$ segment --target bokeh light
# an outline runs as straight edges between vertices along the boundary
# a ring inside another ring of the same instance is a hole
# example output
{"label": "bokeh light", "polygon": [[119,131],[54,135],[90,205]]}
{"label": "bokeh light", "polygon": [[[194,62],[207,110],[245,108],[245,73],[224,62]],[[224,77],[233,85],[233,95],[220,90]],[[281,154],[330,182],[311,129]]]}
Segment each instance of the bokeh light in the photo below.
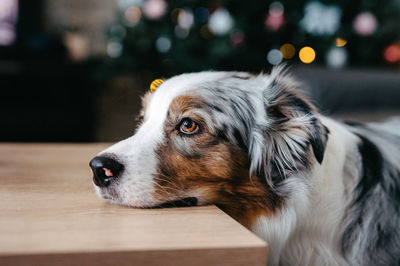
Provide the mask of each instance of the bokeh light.
{"label": "bokeh light", "polygon": [[392,63],[399,63],[400,61],[400,43],[396,43],[389,45],[384,51],[384,58],[387,62]]}
{"label": "bokeh light", "polygon": [[139,8],[136,6],[131,6],[126,9],[124,14],[125,20],[126,21],[128,25],[132,26],[136,24],[140,21],[142,14],[140,8]]}
{"label": "bokeh light", "polygon": [[303,47],[299,52],[299,57],[302,62],[307,64],[313,62],[315,60],[316,54],[313,48],[306,46],[307,47]]}
{"label": "bokeh light", "polygon": [[[200,61],[191,61],[190,56],[200,50],[205,48],[212,56],[202,58],[213,68],[215,63],[221,68],[233,68],[242,63],[241,58],[247,58],[243,62],[248,64],[247,68],[253,70],[262,68],[267,65],[285,61],[295,61],[301,64],[317,64],[324,67],[337,68],[348,66],[381,66],[399,67],[400,63],[393,66],[392,62],[397,62],[397,45],[392,45],[400,41],[394,34],[398,27],[392,23],[398,18],[389,12],[391,8],[383,5],[370,6],[367,0],[349,10],[349,6],[343,2],[312,0],[298,2],[294,1],[272,0],[250,8],[250,3],[244,2],[228,5],[229,1],[178,1],[156,0],[116,0],[121,7],[116,25],[121,25],[108,31],[110,39],[119,40],[124,46],[124,55],[128,53],[125,49],[129,50],[129,56],[140,58],[133,54],[146,52],[150,54],[144,58],[153,56],[150,52],[165,53],[167,47],[174,52],[174,56],[190,65],[195,70],[200,70],[206,66]],[[184,71],[181,64],[174,64],[175,69],[170,70],[175,73]],[[161,39],[156,51],[156,40],[161,36],[169,38],[169,42]],[[255,61],[251,54],[262,54],[262,60]],[[159,71],[171,71],[160,64],[159,64]],[[366,39],[361,36],[374,34],[371,38]],[[158,9],[157,15],[149,14]],[[124,45],[135,46],[133,50]],[[151,19],[162,16],[159,20]]]}
{"label": "bokeh light", "polygon": [[276,2],[272,2],[269,6],[269,14],[273,16],[282,16],[284,12],[284,7],[282,3],[278,1],[274,1]]}
{"label": "bokeh light", "polygon": [[335,40],[335,45],[338,47],[342,47],[346,45],[347,44],[347,40],[343,39],[339,37],[338,36]]}
{"label": "bokeh light", "polygon": [[18,1],[10,0],[0,0],[0,45],[9,45],[13,43],[16,39],[16,28],[18,12]]}
{"label": "bokeh light", "polygon": [[194,22],[194,17],[193,13],[189,10],[181,10],[178,15],[177,20],[178,23],[180,27],[186,29],[190,29],[192,26]]}
{"label": "bokeh light", "polygon": [[230,39],[232,46],[237,47],[239,47],[243,45],[244,41],[244,34],[240,31],[236,31],[231,34]]}
{"label": "bokeh light", "polygon": [[200,34],[203,39],[210,39],[214,36],[212,31],[210,29],[208,24],[203,25],[200,29]]}
{"label": "bokeh light", "polygon": [[363,36],[367,36],[372,34],[376,31],[377,25],[377,21],[375,17],[372,13],[368,12],[363,12],[358,15],[355,18],[353,23],[353,27],[356,33]]}
{"label": "bokeh light", "polygon": [[194,14],[195,18],[195,21],[200,23],[204,23],[208,21],[209,13],[208,9],[204,7],[200,7],[196,9]]}
{"label": "bokeh light", "polygon": [[167,3],[163,0],[147,0],[144,5],[143,7],[143,11],[146,16],[147,17],[154,20],[159,19],[165,15],[167,7]]}
{"label": "bokeh light", "polygon": [[87,59],[90,54],[90,44],[89,39],[86,35],[78,33],[69,32],[64,35],[64,43],[68,51],[69,57],[72,61],[78,62]]}
{"label": "bokeh light", "polygon": [[229,33],[232,28],[234,23],[233,19],[228,10],[223,8],[220,8],[215,11],[214,11],[210,17],[209,22],[210,29],[217,35],[224,35],[228,33]]}
{"label": "bokeh light", "polygon": [[174,32],[175,34],[178,38],[183,39],[187,37],[188,37],[189,33],[189,29],[183,28],[178,25],[176,27],[175,25]]}
{"label": "bokeh light", "polygon": [[330,49],[326,55],[326,61],[328,66],[332,68],[341,68],[345,66],[347,62],[348,56],[346,49],[343,47],[334,47]]}
{"label": "bokeh light", "polygon": [[295,53],[295,49],[294,45],[293,45],[289,43],[285,43],[287,44],[284,44],[280,47],[280,51],[284,59],[290,59],[294,57]]}
{"label": "bokeh light", "polygon": [[280,29],[285,23],[283,13],[284,15],[284,7],[282,3],[277,1],[276,2],[272,2],[269,7],[269,11],[267,17],[265,21],[265,26],[269,29],[273,31],[276,31]]}
{"label": "bokeh light", "polygon": [[162,53],[166,53],[170,50],[172,45],[171,41],[168,37],[164,36],[160,36],[162,37],[157,38],[155,45],[158,52]]}
{"label": "bokeh light", "polygon": [[112,58],[116,58],[120,56],[121,56],[123,50],[123,46],[122,45],[119,41],[115,40],[112,40],[108,42],[107,47],[107,52],[108,56]]}
{"label": "bokeh light", "polygon": [[276,49],[272,49],[268,52],[267,57],[267,61],[272,65],[277,65],[282,62],[282,55],[280,51],[281,50]]}
{"label": "bokeh light", "polygon": [[327,5],[318,1],[306,1],[304,9],[304,15],[300,22],[300,26],[307,32],[311,34],[316,36],[320,36],[325,35],[325,36],[334,34],[339,28],[342,15],[342,11],[340,7],[336,5]]}
{"label": "bokeh light", "polygon": [[171,12],[171,19],[174,23],[178,23],[178,17],[180,12],[184,10],[181,8],[174,8]]}

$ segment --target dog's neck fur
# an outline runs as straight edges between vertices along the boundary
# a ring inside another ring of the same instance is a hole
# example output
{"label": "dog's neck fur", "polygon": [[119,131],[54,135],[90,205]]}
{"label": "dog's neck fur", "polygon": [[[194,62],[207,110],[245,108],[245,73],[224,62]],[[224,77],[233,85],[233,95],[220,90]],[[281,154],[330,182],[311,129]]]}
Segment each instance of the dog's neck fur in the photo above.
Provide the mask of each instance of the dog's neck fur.
{"label": "dog's neck fur", "polygon": [[[357,149],[355,136],[348,132],[339,124],[327,118],[322,118],[324,125],[328,127],[332,133],[329,138],[324,159],[322,164],[315,163],[307,176],[293,176],[288,179],[285,186],[292,186],[288,191],[292,191],[283,207],[273,216],[261,215],[249,228],[269,244],[269,265],[347,265],[340,253],[340,239],[345,210],[349,203],[344,188],[344,182],[352,182],[351,186],[355,183],[356,169],[346,169],[345,160],[359,160],[359,158],[349,158],[348,154],[355,154],[350,150]],[[328,173],[328,175],[321,174]]]}

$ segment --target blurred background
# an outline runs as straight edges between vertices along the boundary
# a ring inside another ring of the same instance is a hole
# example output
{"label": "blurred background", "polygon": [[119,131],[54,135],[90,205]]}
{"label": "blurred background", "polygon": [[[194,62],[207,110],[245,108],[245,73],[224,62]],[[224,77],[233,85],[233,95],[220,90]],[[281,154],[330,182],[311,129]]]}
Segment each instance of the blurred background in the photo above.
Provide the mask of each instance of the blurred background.
{"label": "blurred background", "polygon": [[114,141],[131,136],[135,127],[135,116],[140,107],[140,96],[147,91],[152,80],[161,77],[166,78],[179,73],[206,70],[239,70],[257,73],[270,71],[272,66],[285,62],[291,66],[293,73],[304,83],[304,88],[323,113],[343,119],[355,119],[365,121],[378,120],[393,115],[400,115],[400,0],[366,0],[338,1],[316,0],[244,1],[234,0],[46,0],[0,0],[0,141],[50,141],[71,142]]}

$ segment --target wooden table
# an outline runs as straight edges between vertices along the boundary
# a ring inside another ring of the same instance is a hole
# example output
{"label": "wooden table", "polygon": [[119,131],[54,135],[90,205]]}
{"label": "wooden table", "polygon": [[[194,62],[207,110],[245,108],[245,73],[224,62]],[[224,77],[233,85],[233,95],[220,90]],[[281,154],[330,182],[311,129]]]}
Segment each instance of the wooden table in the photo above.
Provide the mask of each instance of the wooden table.
{"label": "wooden table", "polygon": [[91,182],[91,175],[88,165],[89,160],[107,145],[103,144],[13,144],[2,143],[0,149],[0,265],[208,265],[266,265],[267,248],[265,243],[220,210],[215,206],[143,210],[123,207],[110,204],[95,195]]}

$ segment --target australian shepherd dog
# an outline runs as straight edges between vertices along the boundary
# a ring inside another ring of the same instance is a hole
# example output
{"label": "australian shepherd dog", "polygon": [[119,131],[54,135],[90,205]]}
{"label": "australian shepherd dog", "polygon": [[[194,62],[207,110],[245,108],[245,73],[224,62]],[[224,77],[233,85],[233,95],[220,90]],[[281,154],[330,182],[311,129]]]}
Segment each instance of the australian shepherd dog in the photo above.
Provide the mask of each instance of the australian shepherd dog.
{"label": "australian shepherd dog", "polygon": [[400,265],[400,119],[394,119],[381,123],[370,123],[338,122],[319,114],[315,107],[299,91],[299,85],[283,68],[277,68],[270,74],[253,75],[241,72],[204,72],[179,75],[158,83],[155,91],[147,93],[143,98],[143,109],[140,116],[141,121],[134,135],[99,153],[90,163],[94,175],[93,182],[98,195],[114,203],[139,208],[214,204],[266,241],[269,245],[268,265]]}

